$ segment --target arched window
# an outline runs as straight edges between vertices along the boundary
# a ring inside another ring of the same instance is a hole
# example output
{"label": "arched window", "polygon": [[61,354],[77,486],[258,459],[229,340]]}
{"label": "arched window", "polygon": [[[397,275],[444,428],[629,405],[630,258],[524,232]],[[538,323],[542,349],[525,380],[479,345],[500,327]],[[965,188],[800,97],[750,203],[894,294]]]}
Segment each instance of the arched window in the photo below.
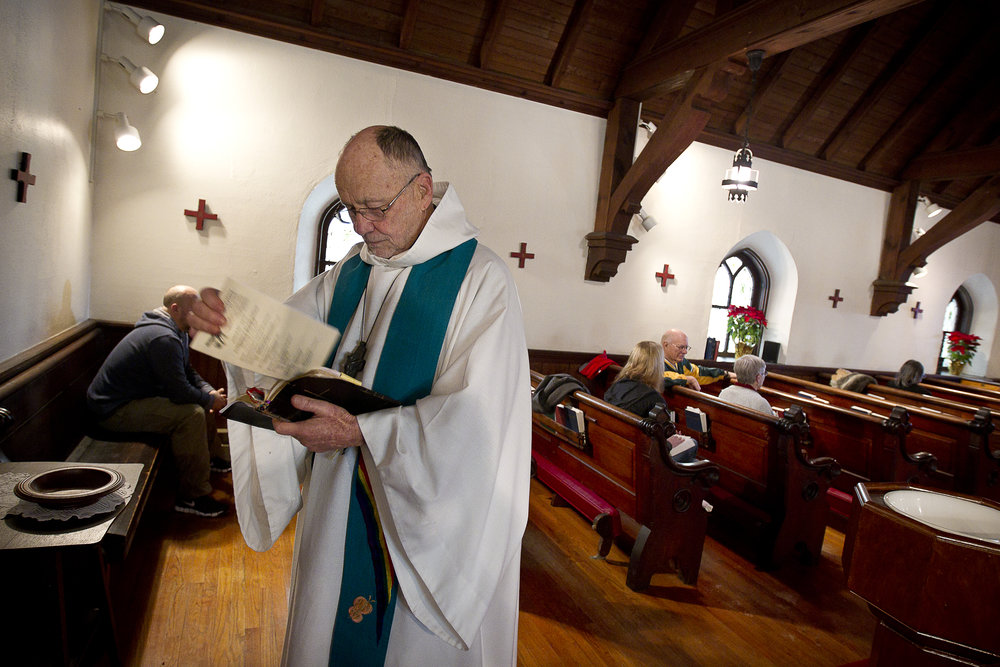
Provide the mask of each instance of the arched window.
{"label": "arched window", "polygon": [[331,203],[323,212],[317,230],[318,236],[316,245],[317,251],[313,276],[318,275],[329,269],[342,259],[348,250],[363,239],[354,230],[352,225],[341,222],[337,215],[343,205],[339,198]]}
{"label": "arched window", "polygon": [[939,356],[937,372],[941,373],[949,362],[947,355],[948,351],[947,336],[949,332],[958,331],[965,333],[970,333],[973,311],[973,304],[971,296],[964,286],[960,286],[946,307],[943,324],[942,343]]}
{"label": "arched window", "polygon": [[769,286],[769,276],[766,268],[760,258],[750,249],[742,249],[725,258],[720,264],[715,277],[710,318],[707,335],[719,342],[719,355],[735,356],[735,341],[730,340],[727,331],[727,314],[729,306],[751,306],[766,313],[766,309]]}

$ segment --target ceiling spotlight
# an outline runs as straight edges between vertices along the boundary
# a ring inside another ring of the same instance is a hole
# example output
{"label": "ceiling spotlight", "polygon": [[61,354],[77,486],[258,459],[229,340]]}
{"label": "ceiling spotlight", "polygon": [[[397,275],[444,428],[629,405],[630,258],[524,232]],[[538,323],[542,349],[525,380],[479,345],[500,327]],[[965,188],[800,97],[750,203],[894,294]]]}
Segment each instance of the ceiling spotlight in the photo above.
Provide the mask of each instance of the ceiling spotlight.
{"label": "ceiling spotlight", "polygon": [[159,42],[163,36],[165,31],[165,27],[150,16],[141,16],[131,8],[108,4],[105,9],[108,11],[116,11],[136,26],[136,31],[139,36],[148,41],[149,44],[155,44]]}
{"label": "ceiling spotlight", "polygon": [[658,223],[658,221],[650,215],[641,207],[638,215],[642,226],[646,232],[651,231]]}
{"label": "ceiling spotlight", "polygon": [[650,137],[655,132],[657,128],[656,128],[655,124],[650,121],[643,121],[645,120],[639,122],[639,127],[644,128]]}
{"label": "ceiling spotlight", "polygon": [[127,117],[124,112],[113,113],[103,112],[100,115],[105,118],[113,119],[115,122],[115,138],[117,147],[123,151],[129,152],[134,151],[141,147],[141,140],[138,130],[130,124]]}
{"label": "ceiling spotlight", "polygon": [[106,55],[102,54],[102,61],[117,63],[129,74],[130,83],[143,94],[147,94],[155,90],[158,84],[158,77],[150,70],[144,66],[136,66],[127,58],[123,56],[119,58],[112,58]]}
{"label": "ceiling spotlight", "polygon": [[919,201],[924,205],[926,214],[928,218],[933,218],[943,213],[943,209],[939,206],[931,201],[926,197],[920,197]]}

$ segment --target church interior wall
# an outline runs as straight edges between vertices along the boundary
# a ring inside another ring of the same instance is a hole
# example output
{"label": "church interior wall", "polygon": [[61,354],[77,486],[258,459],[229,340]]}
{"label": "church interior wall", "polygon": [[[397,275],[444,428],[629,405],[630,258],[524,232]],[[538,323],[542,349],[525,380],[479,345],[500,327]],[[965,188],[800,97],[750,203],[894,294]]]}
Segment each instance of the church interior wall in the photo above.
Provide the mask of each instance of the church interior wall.
{"label": "church interior wall", "polygon": [[[160,75],[159,89],[141,97],[118,71],[105,69],[100,94],[102,108],[125,111],[144,139],[142,148],[131,154],[114,149],[109,122],[98,124],[92,231],[88,211],[71,220],[53,207],[85,182],[93,61],[94,32],[79,37],[77,67],[92,74],[60,112],[80,150],[79,165],[59,193],[32,187],[33,224],[14,217],[9,202],[0,211],[19,228],[14,247],[5,242],[3,275],[26,289],[22,297],[3,296],[5,309],[28,321],[64,303],[63,282],[37,275],[46,263],[31,230],[44,223],[55,227],[49,234],[71,237],[82,227],[79,243],[94,250],[79,251],[66,324],[34,323],[0,350],[3,359],[84,318],[133,321],[174,283],[217,284],[227,275],[281,299],[296,285],[296,253],[301,251],[300,215],[314,189],[333,173],[340,147],[353,132],[372,123],[395,123],[411,131],[423,147],[437,179],[452,181],[483,241],[511,266],[524,310],[529,348],[628,352],[636,340],[655,339],[670,325],[686,330],[699,357],[706,336],[714,272],[728,250],[760,234],[771,234],[787,252],[793,283],[777,289],[793,305],[776,311],[773,338],[782,343],[779,362],[891,369],[910,356],[933,368],[945,306],[955,288],[974,275],[992,289],[1000,280],[995,258],[1000,247],[1000,226],[985,224],[929,257],[927,276],[900,311],[882,319],[868,315],[890,194],[756,159],[762,185],[743,205],[727,201],[719,182],[732,157],[728,151],[693,143],[653,187],[642,204],[660,223],[649,232],[633,222],[629,232],[639,240],[608,283],[585,281],[586,234],[593,230],[604,129],[604,120],[457,84],[157,14],[168,32],[156,47],[139,42],[128,23],[105,16],[104,50],[146,65]],[[62,94],[38,73],[13,90],[17,106],[0,129],[9,160],[22,142],[13,130],[45,116],[32,99]],[[980,372],[1000,376],[995,307],[990,331],[974,330],[988,340],[977,360]],[[196,209],[201,198],[218,218],[199,231],[184,209]],[[51,0],[37,10],[50,15],[44,31],[68,26]],[[534,256],[521,269],[510,255],[523,243]],[[76,25],[96,25],[96,1],[78,19]],[[17,275],[7,266],[18,252],[28,256]],[[655,274],[666,266],[675,277],[662,286]],[[22,2],[0,0],[6,18]],[[829,298],[837,288],[844,300],[834,309]],[[919,299],[923,313],[915,320],[910,310]],[[35,68],[15,56],[16,68]]]}

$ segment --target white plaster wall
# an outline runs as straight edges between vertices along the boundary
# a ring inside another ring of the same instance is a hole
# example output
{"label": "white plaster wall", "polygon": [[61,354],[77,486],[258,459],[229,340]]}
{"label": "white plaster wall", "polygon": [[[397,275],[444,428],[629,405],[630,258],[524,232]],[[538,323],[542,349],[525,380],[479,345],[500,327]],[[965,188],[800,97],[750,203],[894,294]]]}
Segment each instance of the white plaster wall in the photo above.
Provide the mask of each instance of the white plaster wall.
{"label": "white plaster wall", "polygon": [[[2,256],[0,271],[0,360],[6,359],[89,317],[91,217],[91,187],[89,181],[89,131],[92,109],[96,52],[97,0],[0,0],[0,153],[3,169],[0,190],[0,220]],[[36,177],[36,184],[28,188],[26,204],[17,202],[17,183],[9,178],[11,168],[19,168],[21,151],[32,154],[30,170]]]}
{"label": "white plaster wall", "polygon": [[[155,302],[170,283],[213,284],[229,274],[279,298],[291,293],[298,218],[311,190],[332,172],[341,146],[354,131],[372,123],[395,123],[410,130],[421,143],[437,178],[454,182],[472,220],[483,229],[482,239],[512,266],[526,315],[529,347],[625,352],[639,339],[655,339],[670,325],[686,329],[697,351],[706,334],[712,278],[725,252],[756,232],[769,231],[787,248],[798,274],[792,311],[782,315],[782,362],[891,369],[910,356],[933,366],[945,304],[958,284],[979,273],[992,286],[1000,283],[994,259],[1000,246],[998,226],[989,224],[931,257],[919,290],[899,312],[883,319],[868,316],[889,194],[757,160],[762,186],[745,205],[728,202],[718,184],[732,154],[697,143],[688,149],[656,184],[643,204],[661,223],[648,233],[635,223],[631,232],[639,241],[610,283],[585,282],[586,234],[592,231],[604,127],[602,120],[422,76],[161,16],[168,33],[156,48],[138,44],[126,25],[106,31],[107,46],[149,66],[160,75],[160,89],[142,99],[121,79],[106,76],[101,105],[125,110],[143,135],[144,148],[130,155],[112,149],[108,135],[99,142],[92,314],[127,321]],[[183,212],[201,198],[222,218],[199,234]],[[536,256],[521,270],[509,256],[523,241]],[[994,346],[995,315],[986,332],[982,364]],[[662,288],[654,274],[666,264],[677,277]],[[828,298],[838,287],[845,300],[834,310]],[[925,313],[917,320],[908,309],[919,299]],[[1000,375],[1000,363],[990,360],[988,372]]]}

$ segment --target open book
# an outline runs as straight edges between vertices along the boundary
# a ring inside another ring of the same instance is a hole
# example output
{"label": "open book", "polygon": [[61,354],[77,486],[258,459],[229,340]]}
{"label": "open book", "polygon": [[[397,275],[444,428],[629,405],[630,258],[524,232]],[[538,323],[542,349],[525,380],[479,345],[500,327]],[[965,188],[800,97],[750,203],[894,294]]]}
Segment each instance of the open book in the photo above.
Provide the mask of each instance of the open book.
{"label": "open book", "polygon": [[259,389],[252,389],[229,403],[220,413],[227,418],[263,428],[273,428],[271,418],[286,421],[301,421],[311,417],[312,413],[296,409],[291,403],[291,397],[297,394],[339,405],[354,415],[399,406],[399,402],[363,386],[357,381],[330,368],[318,368],[291,379],[278,381],[264,396]]}
{"label": "open book", "polygon": [[191,349],[271,378],[269,389],[252,388],[231,402],[219,412],[228,418],[264,428],[272,428],[271,418],[298,421],[309,418],[311,414],[291,407],[291,395],[301,394],[339,405],[354,415],[399,405],[396,401],[362,386],[356,379],[324,367],[340,335],[337,329],[314,319],[280,302],[227,278],[219,292],[225,307],[227,323],[217,337],[199,331],[192,340]]}

